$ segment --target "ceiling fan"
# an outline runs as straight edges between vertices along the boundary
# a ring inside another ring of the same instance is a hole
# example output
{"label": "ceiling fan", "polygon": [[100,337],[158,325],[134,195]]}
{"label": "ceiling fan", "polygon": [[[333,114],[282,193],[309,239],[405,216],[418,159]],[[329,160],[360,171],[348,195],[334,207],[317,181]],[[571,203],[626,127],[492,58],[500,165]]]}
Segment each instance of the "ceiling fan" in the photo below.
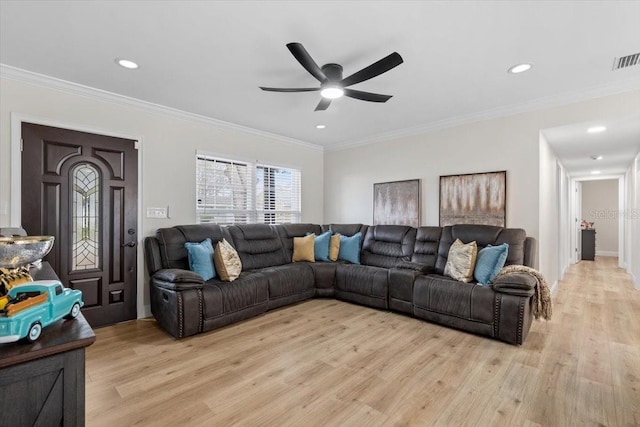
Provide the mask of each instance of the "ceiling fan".
{"label": "ceiling fan", "polygon": [[306,50],[300,43],[287,43],[287,47],[299,63],[314,77],[320,82],[320,86],[312,88],[285,88],[259,87],[263,90],[277,92],[299,92],[320,91],[322,98],[315,111],[326,110],[334,99],[344,96],[371,102],[385,102],[393,96],[385,95],[351,89],[347,87],[370,79],[386,72],[403,63],[403,59],[398,53],[394,52],[382,59],[345,78],[342,77],[343,68],[340,64],[330,63],[319,67]]}

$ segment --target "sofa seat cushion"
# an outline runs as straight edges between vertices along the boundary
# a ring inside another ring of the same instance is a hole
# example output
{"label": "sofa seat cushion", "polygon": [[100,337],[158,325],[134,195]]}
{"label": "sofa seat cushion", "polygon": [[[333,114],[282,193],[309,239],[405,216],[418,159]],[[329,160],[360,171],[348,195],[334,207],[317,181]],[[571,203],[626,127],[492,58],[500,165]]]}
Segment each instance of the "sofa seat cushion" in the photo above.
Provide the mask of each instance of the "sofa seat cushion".
{"label": "sofa seat cushion", "polygon": [[336,296],[340,299],[351,301],[366,305],[383,308],[388,308],[387,300],[388,290],[388,269],[379,267],[350,264],[338,264],[336,271],[336,285],[335,283]]}
{"label": "sofa seat cushion", "polygon": [[314,282],[314,274],[309,263],[301,262],[300,263],[264,268],[256,271],[265,276],[268,282],[269,296],[270,300],[297,294],[309,292],[312,294],[315,289]]}
{"label": "sofa seat cushion", "polygon": [[335,284],[336,271],[339,264],[337,263],[312,263],[314,264],[309,264],[313,272],[315,277],[314,281],[316,289],[329,289],[333,291]]}
{"label": "sofa seat cushion", "polygon": [[491,288],[481,286],[475,283],[466,283],[457,281],[445,276],[436,275],[418,276],[414,282],[413,293],[413,304],[415,308],[453,316],[468,320],[479,321],[485,323],[492,323],[495,293]]}
{"label": "sofa seat cushion", "polygon": [[232,282],[223,282],[217,279],[211,279],[204,284],[202,289],[203,295],[203,305],[202,310],[204,319],[212,318],[243,310],[250,307],[262,304],[266,304],[268,300],[268,281],[265,275],[258,273],[249,273],[243,272],[237,279]]}

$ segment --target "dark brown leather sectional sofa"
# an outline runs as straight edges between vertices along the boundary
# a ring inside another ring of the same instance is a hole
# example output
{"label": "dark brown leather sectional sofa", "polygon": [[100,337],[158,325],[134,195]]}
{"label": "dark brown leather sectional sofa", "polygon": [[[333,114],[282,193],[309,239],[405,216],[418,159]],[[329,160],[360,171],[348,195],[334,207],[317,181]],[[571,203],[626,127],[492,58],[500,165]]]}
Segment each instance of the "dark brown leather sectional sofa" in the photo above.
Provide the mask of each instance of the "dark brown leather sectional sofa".
{"label": "dark brown leather sectional sofa", "polygon": [[[464,242],[476,241],[479,249],[488,245],[509,244],[507,263],[534,266],[535,240],[527,236],[524,230],[481,225],[458,225],[443,227],[413,227],[394,225],[331,224],[235,225],[224,227],[208,224],[197,224],[158,229],[156,236],[145,238],[145,253],[150,282],[151,310],[159,325],[177,339],[207,331],[264,313],[269,310],[315,297],[328,297],[385,310],[389,310],[515,344],[523,344],[531,325],[534,279],[520,274],[500,278],[503,283],[512,279],[519,291],[509,293],[509,285],[500,290],[474,283],[461,283],[443,275],[450,246],[458,237]],[[342,262],[292,262],[293,238],[312,233],[318,234],[328,229],[349,237],[360,231],[363,236],[360,255],[361,265]],[[242,262],[243,272],[234,282],[222,282],[215,278],[205,282],[201,276],[189,271],[185,242],[199,242],[210,237],[214,245],[224,237],[236,248]]]}

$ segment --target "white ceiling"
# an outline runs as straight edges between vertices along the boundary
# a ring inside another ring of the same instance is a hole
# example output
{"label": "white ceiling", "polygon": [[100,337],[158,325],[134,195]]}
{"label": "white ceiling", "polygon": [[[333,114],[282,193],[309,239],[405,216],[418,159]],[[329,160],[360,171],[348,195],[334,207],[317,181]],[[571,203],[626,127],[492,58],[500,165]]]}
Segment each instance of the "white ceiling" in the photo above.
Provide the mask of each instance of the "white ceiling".
{"label": "white ceiling", "polygon": [[[640,114],[626,117],[587,123],[580,123],[542,130],[543,134],[558,156],[562,161],[563,165],[572,176],[588,176],[599,177],[591,171],[600,171],[599,176],[619,175],[624,173],[631,162],[640,151]],[[604,126],[607,130],[597,133],[588,133],[587,129],[597,126]],[[593,160],[592,156],[602,156],[601,160]]]}
{"label": "white ceiling", "polygon": [[[368,142],[442,126],[640,88],[640,66],[612,71],[613,58],[640,52],[640,2],[583,1],[543,2],[331,1],[14,1],[0,0],[0,60],[2,64],[266,132],[331,149]],[[301,42],[319,65],[333,61],[343,65],[345,77],[395,51],[402,55],[405,64],[352,88],[394,96],[385,105],[344,98],[334,101],[326,112],[314,112],[319,93],[276,93],[259,91],[258,86],[288,87],[313,86],[318,84],[293,57],[284,45],[291,41]],[[575,141],[583,136],[583,129],[567,127],[546,135],[561,156],[583,156],[586,150],[556,148],[556,141]],[[115,65],[114,58],[128,58],[140,63],[140,68],[131,72]],[[508,67],[523,62],[533,63],[532,71],[518,75],[507,74]],[[589,147],[588,154],[605,152],[601,148]],[[626,154],[631,143],[623,137]],[[327,125],[323,131],[314,127],[319,123]],[[635,140],[639,142],[640,132],[635,126]]]}

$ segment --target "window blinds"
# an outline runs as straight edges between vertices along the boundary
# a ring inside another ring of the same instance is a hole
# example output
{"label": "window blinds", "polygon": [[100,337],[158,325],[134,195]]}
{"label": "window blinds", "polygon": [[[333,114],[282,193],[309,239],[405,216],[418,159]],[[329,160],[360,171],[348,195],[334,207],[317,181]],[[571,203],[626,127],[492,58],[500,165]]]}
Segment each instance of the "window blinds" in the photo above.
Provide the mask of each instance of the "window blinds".
{"label": "window blinds", "polygon": [[301,189],[300,170],[213,157],[197,154],[196,159],[196,217],[198,223],[215,223],[223,225],[239,223],[267,223],[272,224],[301,222]]}

